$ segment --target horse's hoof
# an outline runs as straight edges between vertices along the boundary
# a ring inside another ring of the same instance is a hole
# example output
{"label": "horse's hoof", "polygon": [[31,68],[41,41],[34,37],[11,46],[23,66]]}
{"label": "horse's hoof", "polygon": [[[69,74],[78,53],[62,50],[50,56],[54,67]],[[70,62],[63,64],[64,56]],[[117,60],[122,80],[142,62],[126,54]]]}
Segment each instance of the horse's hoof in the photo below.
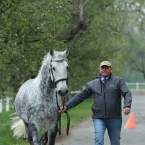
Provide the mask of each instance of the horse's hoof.
{"label": "horse's hoof", "polygon": [[40,145],[44,145],[40,143],[42,142],[38,141],[34,141],[33,145]]}
{"label": "horse's hoof", "polygon": [[44,139],[41,143],[41,145],[46,145],[47,143],[46,139],[45,141]]}

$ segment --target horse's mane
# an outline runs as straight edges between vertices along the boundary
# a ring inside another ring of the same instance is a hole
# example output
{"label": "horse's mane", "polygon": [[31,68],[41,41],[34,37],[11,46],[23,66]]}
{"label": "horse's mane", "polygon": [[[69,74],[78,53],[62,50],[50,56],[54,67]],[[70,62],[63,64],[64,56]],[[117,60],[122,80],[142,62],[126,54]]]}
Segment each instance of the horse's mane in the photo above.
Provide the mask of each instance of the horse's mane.
{"label": "horse's mane", "polygon": [[49,52],[48,51],[47,55],[45,55],[42,61],[42,64],[38,72],[38,75],[42,69],[44,63],[47,58],[48,60],[49,56],[51,59],[51,56]]}

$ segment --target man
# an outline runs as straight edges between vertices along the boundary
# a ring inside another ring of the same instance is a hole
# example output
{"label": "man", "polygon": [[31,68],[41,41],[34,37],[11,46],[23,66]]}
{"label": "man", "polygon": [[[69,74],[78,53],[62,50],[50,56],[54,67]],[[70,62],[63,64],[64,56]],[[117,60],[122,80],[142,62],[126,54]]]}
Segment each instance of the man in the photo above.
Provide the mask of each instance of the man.
{"label": "man", "polygon": [[94,101],[92,107],[93,116],[92,116],[94,124],[95,134],[95,145],[103,145],[104,143],[104,135],[106,128],[110,139],[111,145],[120,145],[120,138],[122,122],[122,113],[121,96],[125,97],[124,98],[124,102],[123,111],[125,115],[129,115],[132,101],[132,96],[124,80],[120,77],[116,76],[112,76],[112,67],[111,63],[107,61],[103,61],[100,65],[100,73],[99,77],[87,83],[87,84],[84,90],[77,94],[70,100],[65,104],[64,108],[60,108],[60,112],[64,112],[64,111],[74,107],[76,106],[92,95]]}

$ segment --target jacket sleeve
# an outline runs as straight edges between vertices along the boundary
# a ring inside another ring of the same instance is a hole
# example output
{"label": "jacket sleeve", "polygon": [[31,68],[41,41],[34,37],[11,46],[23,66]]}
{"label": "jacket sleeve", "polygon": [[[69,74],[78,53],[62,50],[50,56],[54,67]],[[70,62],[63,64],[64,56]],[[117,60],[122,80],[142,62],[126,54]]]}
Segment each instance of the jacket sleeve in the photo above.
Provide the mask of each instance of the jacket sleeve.
{"label": "jacket sleeve", "polygon": [[120,79],[120,86],[121,94],[124,98],[124,109],[126,107],[130,107],[131,108],[132,99],[132,95],[128,88],[128,87],[125,82],[121,77]]}
{"label": "jacket sleeve", "polygon": [[67,110],[76,106],[82,102],[86,99],[90,97],[92,95],[91,88],[90,90],[88,83],[85,88],[86,89],[83,89],[80,93],[76,94],[73,98],[68,101],[65,105],[67,108]]}

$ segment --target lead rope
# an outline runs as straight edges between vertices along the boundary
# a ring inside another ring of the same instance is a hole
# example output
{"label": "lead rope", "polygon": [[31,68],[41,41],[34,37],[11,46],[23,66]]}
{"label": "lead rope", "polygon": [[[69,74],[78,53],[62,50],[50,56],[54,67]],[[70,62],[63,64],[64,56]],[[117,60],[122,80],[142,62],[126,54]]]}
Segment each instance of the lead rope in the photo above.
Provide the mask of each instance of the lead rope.
{"label": "lead rope", "polygon": [[[66,132],[68,136],[69,133],[70,121],[70,117],[67,111],[63,112],[66,114],[67,118],[67,125]],[[58,123],[59,121],[58,126],[58,131],[60,136],[61,134],[61,113],[59,114]],[[58,102],[57,93],[56,91],[56,99],[58,110],[60,109]],[[63,108],[64,108],[65,98],[64,96],[63,104]]]}

